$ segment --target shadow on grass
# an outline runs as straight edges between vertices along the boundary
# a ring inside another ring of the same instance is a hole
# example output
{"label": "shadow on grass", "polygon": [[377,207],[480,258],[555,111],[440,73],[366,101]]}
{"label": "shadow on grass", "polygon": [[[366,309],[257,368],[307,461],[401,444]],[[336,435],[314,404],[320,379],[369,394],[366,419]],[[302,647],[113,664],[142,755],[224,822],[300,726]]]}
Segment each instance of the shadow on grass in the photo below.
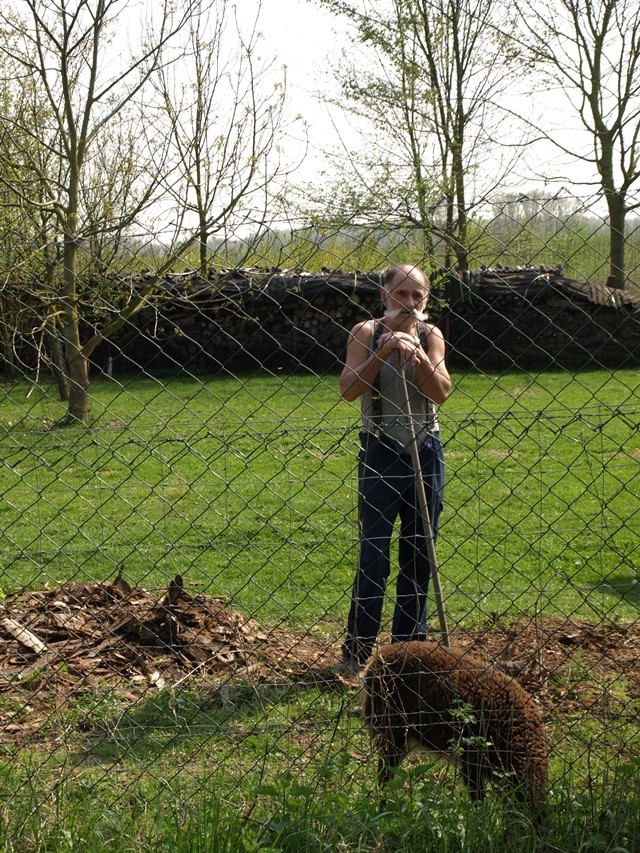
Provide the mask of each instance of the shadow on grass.
{"label": "shadow on grass", "polygon": [[356,685],[341,680],[325,669],[307,674],[306,678],[263,680],[240,679],[232,676],[219,684],[204,680],[188,689],[166,687],[144,693],[133,704],[113,703],[104,713],[104,703],[96,704],[94,713],[85,707],[82,747],[73,749],[78,763],[102,761],[161,761],[166,755],[187,757],[205,750],[215,752],[220,758],[241,750],[262,754],[266,743],[274,753],[304,751],[317,734],[339,727],[357,701]]}
{"label": "shadow on grass", "polygon": [[616,576],[616,578],[596,583],[591,587],[594,591],[616,597],[636,606],[640,605],[640,573],[626,576]]}

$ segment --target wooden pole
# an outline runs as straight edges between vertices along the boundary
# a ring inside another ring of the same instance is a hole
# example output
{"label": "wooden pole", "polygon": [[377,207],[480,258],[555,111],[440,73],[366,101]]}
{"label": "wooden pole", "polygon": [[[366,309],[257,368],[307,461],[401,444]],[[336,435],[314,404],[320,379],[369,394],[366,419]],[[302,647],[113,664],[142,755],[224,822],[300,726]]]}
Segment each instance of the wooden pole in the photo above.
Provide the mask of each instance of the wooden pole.
{"label": "wooden pole", "polygon": [[421,465],[414,418],[412,413],[406,375],[406,366],[402,365],[401,374],[404,392],[405,414],[410,436],[410,447],[416,491],[427,547],[427,551],[431,568],[431,579],[438,616],[443,645],[449,646],[450,644],[442,590],[440,583],[433,530],[431,523]]}

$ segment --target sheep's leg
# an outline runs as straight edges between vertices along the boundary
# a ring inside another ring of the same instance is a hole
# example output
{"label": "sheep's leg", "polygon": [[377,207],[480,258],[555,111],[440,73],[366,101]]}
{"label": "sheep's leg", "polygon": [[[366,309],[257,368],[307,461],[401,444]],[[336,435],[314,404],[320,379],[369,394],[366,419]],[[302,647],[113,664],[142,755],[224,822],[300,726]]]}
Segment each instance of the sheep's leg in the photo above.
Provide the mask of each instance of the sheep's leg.
{"label": "sheep's leg", "polygon": [[404,738],[395,737],[385,739],[384,743],[380,745],[379,751],[378,772],[378,783],[381,788],[392,778],[394,769],[399,766],[406,754]]}
{"label": "sheep's leg", "polygon": [[476,802],[484,800],[485,796],[484,777],[481,764],[481,757],[478,751],[467,750],[462,757],[462,775],[470,793],[471,798]]}
{"label": "sheep's leg", "polygon": [[480,802],[484,800],[486,795],[483,780],[474,776],[474,777],[466,779],[471,798],[475,802]]}
{"label": "sheep's leg", "polygon": [[404,729],[395,729],[391,727],[388,734],[378,739],[379,758],[378,763],[378,788],[380,792],[379,809],[382,811],[386,809],[387,800],[384,791],[386,783],[392,778],[394,770],[399,766],[406,754],[406,738]]}
{"label": "sheep's leg", "polygon": [[531,816],[536,827],[541,828],[546,824],[547,820],[546,799],[542,790],[534,781],[530,780],[529,781],[516,787],[515,792],[515,796],[517,800],[523,807],[527,808]]}

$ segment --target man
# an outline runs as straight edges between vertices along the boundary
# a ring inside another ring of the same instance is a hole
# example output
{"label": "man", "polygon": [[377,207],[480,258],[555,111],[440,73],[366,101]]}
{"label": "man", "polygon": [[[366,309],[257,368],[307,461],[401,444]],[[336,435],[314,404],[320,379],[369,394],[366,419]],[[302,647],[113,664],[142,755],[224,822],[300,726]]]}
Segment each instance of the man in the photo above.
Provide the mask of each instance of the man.
{"label": "man", "polygon": [[417,267],[406,265],[387,270],[382,279],[381,298],[386,311],[382,319],[361,322],[352,329],[340,382],[341,396],[349,402],[361,398],[362,430],[358,469],[359,485],[359,561],[355,579],[342,658],[335,670],[348,675],[356,674],[372,652],[380,627],[385,586],[390,572],[390,546],[395,520],[400,516],[399,563],[392,641],[426,638],[426,598],[431,569],[416,490],[415,473],[410,452],[411,433],[407,418],[406,386],[416,434],[432,529],[436,535],[442,504],[444,484],[444,463],[435,406],[446,400],[452,384],[445,363],[445,344],[441,331],[421,318],[429,296],[429,280]]}

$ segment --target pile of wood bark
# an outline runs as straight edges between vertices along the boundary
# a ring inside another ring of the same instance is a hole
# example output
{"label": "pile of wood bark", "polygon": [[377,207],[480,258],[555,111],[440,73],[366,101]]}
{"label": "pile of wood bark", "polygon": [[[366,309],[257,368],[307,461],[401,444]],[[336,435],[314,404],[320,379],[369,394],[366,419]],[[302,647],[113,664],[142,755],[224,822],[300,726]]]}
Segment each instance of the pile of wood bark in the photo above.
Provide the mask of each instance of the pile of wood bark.
{"label": "pile of wood bark", "polygon": [[640,359],[640,300],[623,292],[585,282],[577,282],[563,277],[561,265],[543,267],[499,267],[468,271],[451,276],[446,287],[447,310],[443,322],[449,344],[449,357],[452,364],[487,368],[614,367],[637,364]]}
{"label": "pile of wood bark", "polygon": [[[120,574],[113,582],[75,584],[7,596],[0,610],[0,742],[13,746],[51,740],[58,742],[82,728],[83,723],[64,714],[74,701],[88,694],[96,704],[109,695],[115,697],[123,710],[158,694],[196,688],[208,703],[231,704],[246,685],[315,686],[321,689],[356,690],[358,679],[342,679],[330,670],[339,655],[338,642],[258,624],[255,620],[230,609],[224,599],[188,592],[179,575],[162,594],[131,585]],[[497,620],[469,631],[457,626],[451,633],[451,642],[476,653],[491,665],[516,677],[537,697],[549,719],[566,720],[572,715],[604,716],[610,720],[633,711],[640,696],[640,626],[637,622],[600,624],[566,618],[541,619],[523,615],[519,619]]]}
{"label": "pile of wood bark", "polygon": [[77,584],[8,596],[0,608],[0,699],[0,741],[46,725],[46,719],[80,693],[99,693],[109,686],[125,691],[129,700],[166,687],[192,686],[194,679],[214,678],[223,684],[230,676],[246,679],[293,679],[330,665],[336,658],[321,640],[276,628],[263,628],[256,621],[228,607],[225,599],[187,592],[179,575],[162,595],[130,584],[120,575],[113,582]]}

